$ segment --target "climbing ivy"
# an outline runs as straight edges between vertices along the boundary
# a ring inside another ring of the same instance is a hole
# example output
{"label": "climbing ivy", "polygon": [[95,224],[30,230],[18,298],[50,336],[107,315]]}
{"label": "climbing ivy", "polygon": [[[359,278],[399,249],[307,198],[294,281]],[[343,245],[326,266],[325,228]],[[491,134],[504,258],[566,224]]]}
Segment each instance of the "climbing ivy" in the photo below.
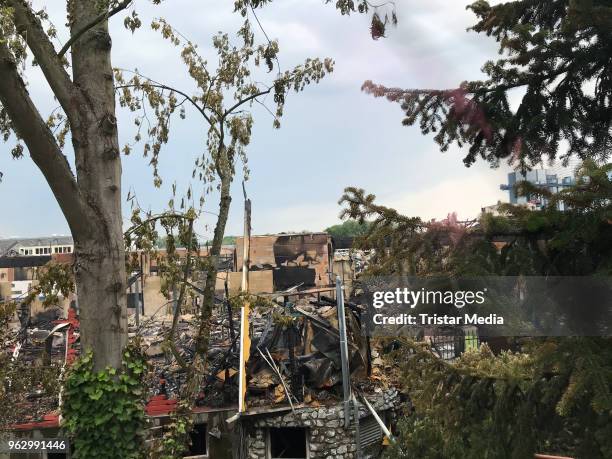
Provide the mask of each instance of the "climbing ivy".
{"label": "climbing ivy", "polygon": [[94,458],[105,459],[136,459],[145,457],[143,435],[145,428],[144,406],[146,395],[144,379],[148,369],[145,356],[141,351],[139,341],[134,341],[127,346],[124,352],[121,371],[110,367],[100,371],[94,371],[92,351],[87,352],[71,367],[65,382],[65,394],[62,411],[65,421],[64,425],[74,443],[75,450],[74,459]]}
{"label": "climbing ivy", "polygon": [[175,412],[171,415],[170,422],[166,427],[167,431],[165,435],[160,439],[154,442],[151,451],[151,458],[156,459],[173,459],[177,457],[182,457],[191,441],[189,433],[193,425],[193,420],[191,416],[191,407],[189,403],[181,401]]}

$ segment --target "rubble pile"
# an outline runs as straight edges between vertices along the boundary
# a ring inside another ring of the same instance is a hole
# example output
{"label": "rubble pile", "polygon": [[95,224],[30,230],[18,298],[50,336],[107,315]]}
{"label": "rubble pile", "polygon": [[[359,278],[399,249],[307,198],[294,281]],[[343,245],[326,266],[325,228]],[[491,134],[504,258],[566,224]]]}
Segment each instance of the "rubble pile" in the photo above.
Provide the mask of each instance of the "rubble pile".
{"label": "rubble pile", "polygon": [[[251,342],[250,357],[247,366],[247,398],[249,408],[298,404],[316,406],[336,403],[342,399],[342,374],[336,301],[316,291],[295,291],[272,294],[273,300],[266,301],[264,306],[254,306],[249,317],[249,326]],[[210,344],[207,359],[207,372],[196,405],[213,407],[230,406],[237,403],[240,344],[239,330],[240,320],[238,307],[230,314],[231,308],[223,299],[215,306],[211,320]],[[172,315],[162,314],[152,317],[140,317],[141,324],[138,328],[130,317],[130,335],[139,334],[152,367],[150,382],[151,395],[164,395],[170,398],[177,398],[186,379],[186,371],[177,361],[166,343],[172,327]],[[377,349],[372,349],[368,338],[363,335],[361,329],[362,307],[347,301],[347,330],[350,368],[353,383],[358,385],[362,392],[375,392],[387,387],[384,365]],[[177,350],[188,366],[193,357],[198,326],[197,314],[179,315],[174,341]]]}
{"label": "rubble pile", "polygon": [[[249,407],[288,404],[301,404],[315,406],[335,404],[342,399],[342,378],[340,348],[340,337],[335,300],[321,295],[299,296],[293,303],[286,298],[263,317],[265,325],[261,331],[252,333],[251,357],[247,367],[248,390],[247,395]],[[369,339],[362,334],[361,323],[362,307],[348,302],[344,304],[347,311],[347,329],[349,356],[349,366],[353,383],[358,385],[363,392],[376,392],[387,386],[384,375],[383,362],[377,349],[373,355]]]}
{"label": "rubble pile", "polygon": [[[239,346],[238,339],[238,317],[232,317],[233,332],[229,330],[229,320],[223,304],[215,307],[213,314],[209,350],[207,358],[209,372],[204,379],[204,386],[195,405],[219,406],[237,400],[237,390],[232,385],[238,363]],[[173,354],[168,344],[172,326],[173,315],[158,315],[151,317],[144,316],[140,318],[141,325],[137,327],[132,316],[129,321],[129,333],[131,337],[139,335],[145,352],[149,358],[151,373],[148,378],[151,395],[164,395],[170,398],[178,398],[187,377],[186,369],[181,366]],[[176,349],[187,366],[192,362],[194,354],[198,327],[197,316],[193,314],[184,314],[179,316],[173,340]]]}
{"label": "rubble pile", "polygon": [[43,420],[45,416],[58,410],[59,404],[59,379],[67,357],[77,351],[78,332],[69,320],[58,320],[58,311],[50,310],[33,318],[29,316],[28,311],[21,309],[17,315],[17,319],[9,325],[8,339],[0,344],[0,351],[3,355],[3,359],[10,363],[3,368],[3,379],[0,383],[0,394],[2,413],[0,417],[2,424],[10,424],[22,422],[35,422]]}
{"label": "rubble pile", "polygon": [[[321,295],[332,288],[301,291],[295,289],[274,294],[262,305],[253,306],[249,319],[251,346],[247,369],[246,397],[249,409],[290,406],[312,407],[330,406],[342,400],[342,368],[340,350],[340,334],[335,299]],[[179,315],[174,335],[174,347],[182,359],[177,359],[169,345],[173,315],[159,312],[152,316],[140,316],[138,326],[133,315],[129,317],[129,336],[139,336],[151,366],[147,381],[151,397],[163,395],[169,399],[177,399],[186,380],[188,368],[194,355],[198,326],[198,314]],[[229,407],[237,405],[240,346],[240,310],[221,298],[213,309],[206,374],[195,406]],[[55,366],[59,369],[78,353],[78,320],[75,312],[65,320],[45,320],[35,325],[23,321],[15,332],[16,339],[11,348],[16,357],[36,368]],[[349,365],[352,384],[362,393],[378,393],[391,387],[387,377],[389,372],[380,356],[380,349],[373,349],[369,340],[361,331],[363,307],[353,303],[345,302]],[[57,393],[48,398],[40,388],[32,387],[24,402],[32,405],[29,410],[36,417],[57,410]],[[183,359],[185,367],[178,362]]]}

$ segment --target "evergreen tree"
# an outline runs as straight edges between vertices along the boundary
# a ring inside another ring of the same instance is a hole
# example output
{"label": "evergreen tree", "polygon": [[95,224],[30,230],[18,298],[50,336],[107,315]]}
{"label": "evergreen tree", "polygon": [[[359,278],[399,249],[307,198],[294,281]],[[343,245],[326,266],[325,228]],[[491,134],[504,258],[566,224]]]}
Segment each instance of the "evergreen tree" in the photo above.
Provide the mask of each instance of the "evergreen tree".
{"label": "evergreen tree", "polygon": [[[612,145],[612,57],[612,3],[608,0],[520,0],[493,5],[481,0],[468,6],[479,18],[472,30],[497,39],[501,59],[484,63],[485,80],[464,82],[454,89],[410,89],[390,88],[367,81],[362,90],[400,104],[405,114],[403,125],[418,124],[423,134],[433,133],[443,152],[453,144],[470,147],[463,161],[468,167],[480,157],[495,167],[504,159],[524,170],[547,159],[578,157],[585,160],[576,186],[555,196],[523,183],[518,191],[548,195],[551,205],[539,212],[507,205],[504,216],[483,215],[474,228],[451,219],[433,225],[376,204],[374,195],[349,187],[341,200],[346,206],[344,216],[375,222],[360,240],[361,247],[377,249],[369,270],[371,274],[462,275],[609,275],[612,271],[611,166],[597,166],[609,158]],[[579,458],[612,458],[612,341],[608,338],[575,337],[524,340],[519,351],[495,355],[486,347],[464,355],[457,362],[447,363],[434,356],[426,345],[404,341],[395,360],[404,378],[404,386],[414,406],[414,414],[403,419],[398,442],[389,451],[388,457],[451,458],[527,458],[538,452],[560,453]],[[492,243],[499,234],[511,240],[499,251]],[[510,106],[511,92],[522,96],[517,107]],[[562,213],[555,205],[561,199],[570,209]]]}
{"label": "evergreen tree", "polygon": [[[485,344],[476,352],[465,353],[456,363],[445,362],[434,355],[426,344],[403,341],[394,361],[401,371],[404,388],[409,395],[415,411],[402,421],[398,442],[389,451],[389,458],[418,457],[428,459],[465,458],[531,458],[534,452],[552,452],[579,458],[612,458],[612,342],[611,338],[567,337],[523,339],[518,351],[493,354]],[[375,248],[376,257],[370,264],[369,273],[378,275],[408,273],[421,276],[520,275],[552,276],[556,275],[609,276],[612,272],[612,165],[600,166],[586,161],[578,171],[576,185],[550,198],[549,206],[540,212],[506,204],[503,216],[482,215],[475,226],[459,222],[452,215],[443,222],[427,222],[404,216],[394,210],[376,204],[374,196],[352,188],[347,189],[342,201],[347,205],[344,215],[358,219],[372,219],[373,224],[359,242],[362,248]],[[581,312],[589,314],[599,306],[585,297]],[[499,235],[509,241],[500,251],[492,244]],[[547,190],[530,187],[529,193],[549,194]],[[562,200],[569,210],[559,211],[557,203]]]}
{"label": "evergreen tree", "polygon": [[[479,0],[468,6],[479,18],[471,30],[494,37],[499,44],[500,59],[486,62],[482,69],[487,77],[482,81],[467,81],[452,89],[409,89],[389,88],[366,80],[362,89],[368,93],[400,103],[405,115],[403,125],[418,124],[423,134],[436,133],[434,138],[444,152],[453,144],[470,146],[463,162],[469,167],[479,156],[496,166],[502,158],[526,168],[546,158],[568,158],[573,155],[583,159],[592,158],[607,159],[612,147],[612,57],[612,3],[608,0],[519,0],[491,6],[487,1]],[[515,110],[509,100],[511,92],[516,89],[523,92],[520,104]]]}

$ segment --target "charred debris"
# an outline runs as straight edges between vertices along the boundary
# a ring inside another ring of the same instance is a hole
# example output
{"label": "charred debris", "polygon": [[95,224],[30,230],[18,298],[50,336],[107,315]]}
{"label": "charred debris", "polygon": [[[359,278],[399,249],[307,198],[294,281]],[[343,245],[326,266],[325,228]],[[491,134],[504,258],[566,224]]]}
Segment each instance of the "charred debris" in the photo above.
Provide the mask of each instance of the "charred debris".
{"label": "charred debris", "polygon": [[[260,293],[252,297],[252,307],[249,319],[250,357],[247,363],[245,396],[248,412],[263,412],[287,409],[293,411],[301,407],[315,408],[346,403],[343,382],[341,341],[336,290],[331,284],[333,270],[341,272],[348,290],[354,275],[345,253],[335,258],[330,236],[318,233],[313,235],[292,235],[253,237],[251,244],[251,267],[262,279]],[[239,239],[233,256],[228,257],[224,288],[218,288],[211,326],[210,347],[207,358],[206,375],[194,407],[236,410],[239,396],[240,347],[243,341],[240,332],[240,310],[244,297],[226,287],[239,272],[241,243]],[[71,306],[45,311],[32,317],[26,307],[18,311],[8,339],[1,343],[2,352],[27,371],[34,372],[41,368],[48,369],[48,376],[58,382],[61,375],[80,353],[78,311],[78,301],[72,301]],[[129,336],[140,336],[151,366],[148,382],[151,399],[177,399],[186,380],[186,371],[165,344],[173,319],[172,307],[166,305],[153,310],[143,307],[137,316],[130,308]],[[365,396],[379,394],[395,388],[394,369],[380,357],[381,350],[362,332],[364,305],[348,300],[343,302],[345,314],[348,379],[353,390]],[[34,425],[59,414],[59,384],[48,385],[41,379],[35,387],[27,388],[13,402],[17,408],[10,424]],[[174,334],[176,347],[187,366],[193,356],[198,325],[199,306],[196,300],[184,308]],[[158,275],[149,262],[150,271],[141,273],[143,286]],[[188,283],[192,298],[197,298],[202,290],[194,283]],[[4,394],[17,393],[11,381],[4,381]],[[280,289],[296,279],[301,282],[291,287]]]}
{"label": "charred debris", "polygon": [[[250,357],[246,366],[247,381],[246,394],[248,408],[309,405],[314,406],[339,403],[343,398],[340,334],[334,287],[299,289],[297,288],[258,297],[251,311],[249,321]],[[222,407],[238,405],[238,377],[241,339],[240,334],[240,312],[234,301],[218,297],[213,316],[205,387],[204,385],[195,406]],[[353,302],[345,301],[348,365],[353,386],[365,393],[376,393],[393,386],[390,370],[380,357],[379,351],[362,332],[362,318],[365,308]],[[151,380],[152,395],[164,395],[171,399],[177,397],[187,374],[163,345],[172,324],[172,315],[144,318],[139,328],[131,321],[130,334],[140,334],[153,369]],[[176,333],[177,346],[187,364],[194,353],[198,314],[196,309],[193,314],[181,314]]]}

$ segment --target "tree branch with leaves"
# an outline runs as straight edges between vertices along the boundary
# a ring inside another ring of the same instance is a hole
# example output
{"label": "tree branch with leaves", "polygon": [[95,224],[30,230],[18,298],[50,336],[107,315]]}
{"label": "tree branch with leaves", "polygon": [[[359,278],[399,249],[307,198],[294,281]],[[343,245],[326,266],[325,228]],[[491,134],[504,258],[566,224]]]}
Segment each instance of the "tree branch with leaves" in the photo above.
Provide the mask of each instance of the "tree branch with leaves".
{"label": "tree branch with leaves", "polygon": [[[612,150],[612,60],[612,6],[606,1],[580,2],[569,0],[542,2],[527,0],[503,3],[492,6],[484,0],[478,0],[467,7],[477,15],[478,21],[470,30],[493,37],[499,44],[500,59],[486,62],[482,67],[486,80],[462,82],[457,89],[410,89],[392,88],[366,81],[361,88],[367,93],[399,104],[405,113],[403,124],[409,126],[417,124],[423,134],[432,134],[443,152],[453,144],[470,147],[463,161],[467,167],[481,158],[497,166],[502,159],[526,169],[546,159],[550,160],[571,158],[607,160]],[[510,98],[515,94],[521,96],[519,105],[514,109]]]}

